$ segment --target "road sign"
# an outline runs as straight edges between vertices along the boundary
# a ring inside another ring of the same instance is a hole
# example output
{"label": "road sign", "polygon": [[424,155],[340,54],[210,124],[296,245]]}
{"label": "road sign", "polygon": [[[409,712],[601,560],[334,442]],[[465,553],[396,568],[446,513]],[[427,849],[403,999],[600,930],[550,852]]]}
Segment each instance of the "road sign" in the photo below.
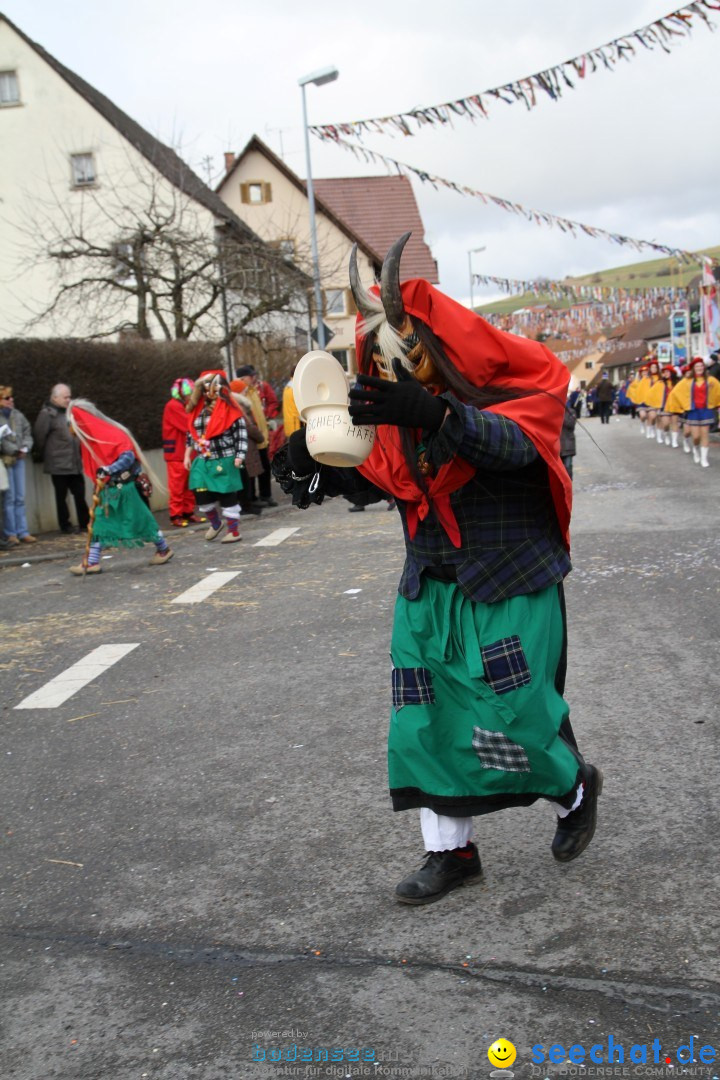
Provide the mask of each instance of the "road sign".
{"label": "road sign", "polygon": [[[322,325],[324,333],[324,339],[326,345],[334,335],[332,329],[322,322]],[[319,329],[317,326],[312,328],[311,335],[312,339],[318,344],[320,340],[319,333]]]}

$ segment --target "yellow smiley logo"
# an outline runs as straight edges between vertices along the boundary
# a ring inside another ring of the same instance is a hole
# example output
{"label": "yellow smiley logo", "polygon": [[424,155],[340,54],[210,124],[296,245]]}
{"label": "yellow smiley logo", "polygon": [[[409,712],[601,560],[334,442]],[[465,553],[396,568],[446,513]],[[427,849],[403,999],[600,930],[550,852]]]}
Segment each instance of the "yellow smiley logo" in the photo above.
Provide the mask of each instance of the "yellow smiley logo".
{"label": "yellow smiley logo", "polygon": [[512,1065],[516,1058],[516,1050],[513,1044],[507,1040],[502,1038],[495,1041],[488,1049],[488,1057],[491,1064],[499,1068],[507,1068]]}

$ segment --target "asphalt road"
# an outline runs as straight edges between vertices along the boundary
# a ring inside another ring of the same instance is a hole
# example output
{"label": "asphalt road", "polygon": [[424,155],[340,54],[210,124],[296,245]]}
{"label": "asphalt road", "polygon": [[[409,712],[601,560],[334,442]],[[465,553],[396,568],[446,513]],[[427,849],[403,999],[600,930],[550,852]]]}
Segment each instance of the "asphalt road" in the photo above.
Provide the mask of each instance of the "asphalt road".
{"label": "asphalt road", "polygon": [[[390,812],[383,759],[390,676],[388,652],[393,599],[403,559],[399,521],[383,504],[353,515],[341,499],[301,513],[287,506],[245,524],[239,545],[207,544],[199,531],[173,536],[177,556],[164,567],[146,565],[152,549],[112,555],[100,577],[73,580],[63,559],[7,568],[2,572],[1,755],[2,828],[0,1077],[4,1080],[262,1080],[283,1076],[489,1077],[488,1046],[501,1037],[515,1044],[518,1060],[500,1076],[678,1076],[691,1036],[695,1060],[683,1075],[720,1076],[718,921],[718,688],[720,448],[713,447],[709,470],[693,464],[690,456],[643,440],[628,418],[603,427],[592,419],[578,435],[572,573],[566,582],[571,644],[567,693],[581,749],[606,773],[596,839],[582,858],[563,868],[549,854],[555,819],[545,803],[479,819],[476,836],[485,868],[483,882],[421,909],[396,904],[393,885],[423,858],[416,816]],[[17,704],[100,645],[120,643],[138,646],[56,708],[16,709]],[[218,569],[238,575],[200,604],[172,604],[178,595]],[[277,527],[299,530],[276,546],[254,546]]]}

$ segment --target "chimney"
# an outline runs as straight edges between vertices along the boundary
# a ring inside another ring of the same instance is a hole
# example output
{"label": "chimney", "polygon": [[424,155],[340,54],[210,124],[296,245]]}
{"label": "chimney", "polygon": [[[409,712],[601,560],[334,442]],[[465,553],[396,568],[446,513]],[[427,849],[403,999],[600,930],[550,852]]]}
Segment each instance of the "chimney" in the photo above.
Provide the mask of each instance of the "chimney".
{"label": "chimney", "polygon": [[235,162],[235,154],[232,152],[225,152],[224,154],[225,166],[226,174],[230,172]]}

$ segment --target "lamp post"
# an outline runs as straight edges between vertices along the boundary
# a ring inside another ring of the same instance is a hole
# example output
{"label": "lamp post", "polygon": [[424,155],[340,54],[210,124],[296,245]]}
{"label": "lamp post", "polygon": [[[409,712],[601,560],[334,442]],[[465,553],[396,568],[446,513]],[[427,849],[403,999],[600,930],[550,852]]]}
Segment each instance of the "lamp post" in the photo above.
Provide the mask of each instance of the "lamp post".
{"label": "lamp post", "polygon": [[474,311],[473,286],[472,255],[474,253],[479,253],[486,250],[486,246],[468,250],[468,265],[469,271],[470,293],[470,309]]}
{"label": "lamp post", "polygon": [[335,80],[339,74],[339,70],[331,66],[318,70],[300,78],[298,82],[302,90],[303,121],[306,159],[307,189],[309,209],[314,291],[318,328],[318,344],[320,349],[325,349],[325,329],[323,321],[323,310],[319,266],[314,195],[312,181],[309,130],[307,120],[307,113],[305,88],[307,84],[320,86]]}

